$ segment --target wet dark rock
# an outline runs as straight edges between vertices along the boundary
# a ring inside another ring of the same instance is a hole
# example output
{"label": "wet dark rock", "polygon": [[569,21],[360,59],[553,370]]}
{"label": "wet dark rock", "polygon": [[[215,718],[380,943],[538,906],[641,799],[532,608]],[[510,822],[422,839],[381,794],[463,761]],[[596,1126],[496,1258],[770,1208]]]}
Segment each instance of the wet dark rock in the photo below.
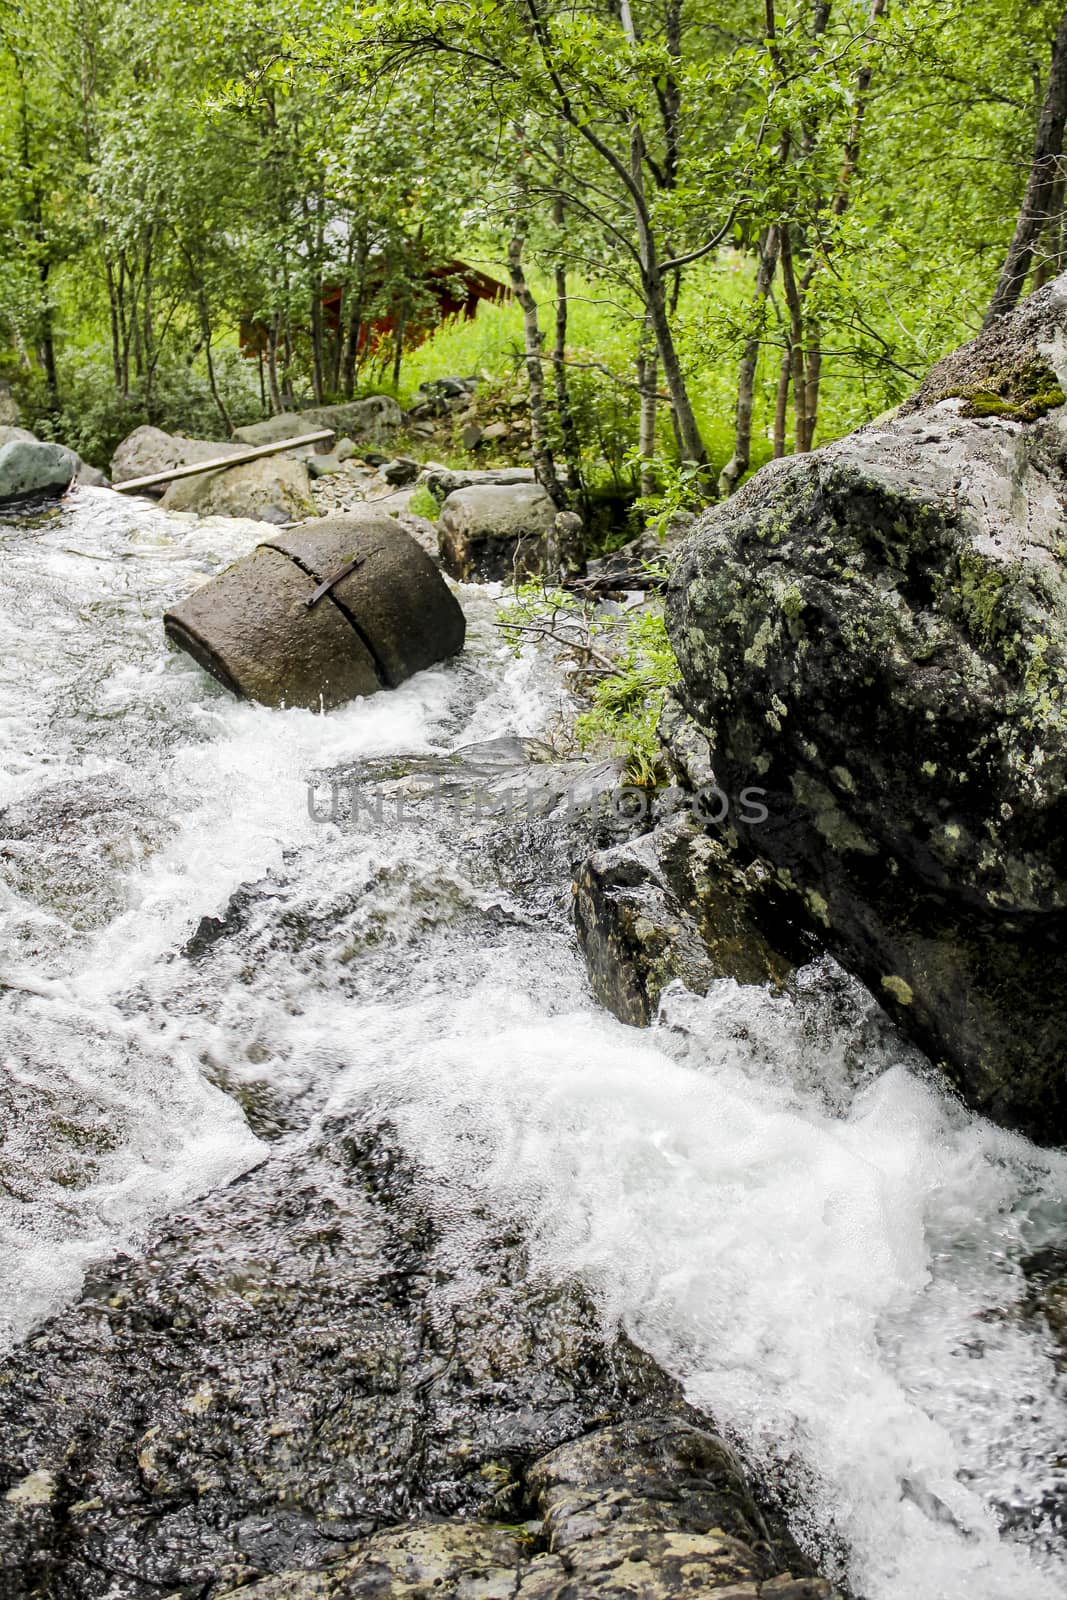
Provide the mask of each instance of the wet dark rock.
{"label": "wet dark rock", "polygon": [[242,1591],[251,1600],[311,1600],[311,1596],[405,1600],[440,1592],[482,1600],[560,1600],[595,1594],[605,1600],[672,1600],[676,1597],[722,1595],[724,1600],[831,1600],[832,1590],[823,1580],[782,1573],[780,1559],[733,1455],[720,1439],[676,1419],[657,1418],[594,1432],[547,1455],[527,1475],[525,1489],[540,1520],[510,1530],[489,1524],[425,1524],[375,1535],[334,1565],[314,1574],[290,1572]]}
{"label": "wet dark rock", "polygon": [[742,868],[723,843],[708,836],[699,823],[687,816],[673,819],[642,835],[591,856],[580,870],[575,884],[574,921],[596,998],[624,1022],[644,1027],[654,1018],[662,991],[677,978],[693,993],[704,994],[715,980],[728,976],[741,983],[786,985],[797,964],[814,954],[814,941],[806,931],[802,908],[757,859]]}
{"label": "wet dark rock", "polygon": [[405,457],[397,457],[383,465],[380,469],[381,476],[387,484],[397,487],[413,484],[417,479],[421,470],[418,463],[413,459]]}
{"label": "wet dark rock", "polygon": [[279,533],[166,613],[164,620],[168,635],[233,692],[264,704],[329,708],[392,686],[463,649],[465,623],[461,609],[426,552],[387,515],[370,510],[321,520]]}
{"label": "wet dark rock", "polygon": [[594,1426],[652,1414],[689,1415],[674,1386],[624,1337],[604,1344],[594,1311],[577,1290],[536,1279],[516,1238],[485,1228],[456,1240],[440,1230],[420,1202],[418,1182],[383,1129],[329,1126],[312,1147],[270,1162],[164,1227],[142,1260],[121,1259],[90,1276],[82,1300],[34,1335],[0,1367],[0,1557],[10,1600],[41,1594],[91,1600],[179,1591],[214,1596],[242,1577],[331,1562],[343,1542],[406,1518],[456,1516],[513,1522],[522,1514],[522,1475],[529,1463]]}
{"label": "wet dark rock", "polygon": [[[767,1528],[732,1454],[685,1403],[675,1385],[623,1335],[605,1339],[593,1307],[578,1289],[536,1276],[517,1237],[481,1218],[455,1232],[433,1218],[417,1175],[398,1152],[387,1128],[329,1124],[307,1148],[273,1159],[159,1231],[144,1259],[120,1258],[89,1276],[82,1298],[0,1364],[0,1554],[9,1600],[145,1600],[162,1592],[210,1600],[239,1588],[255,1596],[468,1594],[563,1597],[578,1572],[587,1591],[612,1597],[718,1593],[818,1599],[828,1586],[772,1587],[784,1567],[807,1571],[790,1542]],[[507,1572],[512,1588],[461,1588],[464,1575],[494,1583]]]}
{"label": "wet dark rock", "polygon": [[521,482],[513,484],[485,484],[453,490],[444,501],[437,525],[442,564],[452,576],[465,581],[516,581],[545,571],[557,508],[539,484]]}
{"label": "wet dark rock", "polygon": [[[1019,389],[1037,358],[1067,378],[1067,279],[1059,279],[1025,303],[1017,315],[939,367],[906,413],[817,451],[764,468],[733,499],[707,513],[674,561],[666,614],[695,728],[708,739],[718,783],[731,793],[751,783],[766,787],[770,821],[746,837],[801,894],[832,947],[980,1110],[1049,1142],[1067,1139],[1067,588],[1062,506],[1067,490],[1067,414],[1059,401],[1027,422]],[[973,409],[984,375],[1005,389],[1009,413]]]}

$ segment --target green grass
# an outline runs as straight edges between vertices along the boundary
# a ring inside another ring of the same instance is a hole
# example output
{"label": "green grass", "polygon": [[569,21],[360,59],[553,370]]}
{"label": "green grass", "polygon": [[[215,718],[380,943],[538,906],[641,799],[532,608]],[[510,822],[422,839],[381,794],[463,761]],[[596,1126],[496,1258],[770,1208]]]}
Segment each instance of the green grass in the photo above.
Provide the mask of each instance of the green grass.
{"label": "green grass", "polygon": [[[572,279],[568,329],[569,379],[591,479],[603,486],[633,489],[632,457],[636,446],[638,402],[633,379],[640,322],[636,300],[627,300],[625,291]],[[691,398],[712,465],[716,472],[732,454],[738,365],[745,340],[753,287],[752,264],[747,258],[729,251],[690,270],[675,315],[676,342],[688,375]],[[413,403],[422,382],[448,375],[490,377],[503,398],[522,379],[523,323],[516,303],[482,303],[474,320],[452,320],[405,357],[397,397],[405,407]],[[884,409],[886,397],[877,386],[867,391],[828,359],[824,364],[818,443],[851,429]],[[773,417],[780,356],[774,320],[759,361],[754,406],[752,464],[756,468],[771,457]],[[539,303],[546,350],[551,344],[555,311],[554,286],[534,276],[530,284]],[[658,453],[666,462],[678,459],[666,403],[659,414]],[[476,265],[501,279],[505,276],[497,262],[479,260]]]}

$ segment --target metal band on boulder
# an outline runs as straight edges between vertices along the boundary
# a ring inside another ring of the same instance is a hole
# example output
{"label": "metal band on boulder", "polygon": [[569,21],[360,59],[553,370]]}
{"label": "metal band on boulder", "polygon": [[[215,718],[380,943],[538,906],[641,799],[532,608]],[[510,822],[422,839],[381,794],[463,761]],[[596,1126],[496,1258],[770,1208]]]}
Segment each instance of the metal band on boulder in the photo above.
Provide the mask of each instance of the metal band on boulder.
{"label": "metal band on boulder", "polygon": [[462,650],[466,632],[463,612],[428,554],[388,515],[372,512],[326,519],[282,531],[166,613],[164,623],[168,636],[235,694],[268,705],[327,709],[392,686]]}

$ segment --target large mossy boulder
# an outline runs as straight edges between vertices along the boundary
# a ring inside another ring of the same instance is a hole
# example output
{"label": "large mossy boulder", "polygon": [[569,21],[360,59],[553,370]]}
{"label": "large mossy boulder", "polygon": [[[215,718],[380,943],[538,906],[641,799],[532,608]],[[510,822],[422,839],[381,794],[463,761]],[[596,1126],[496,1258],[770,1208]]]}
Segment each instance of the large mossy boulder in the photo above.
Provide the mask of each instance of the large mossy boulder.
{"label": "large mossy boulder", "polygon": [[803,896],[830,943],[979,1108],[1048,1141],[1067,1140],[1067,407],[1067,277],[1034,294],[1015,315],[941,364],[900,414],[810,455],[774,463],[704,517],[675,560],[668,596],[668,629],[682,669],[686,709],[710,740],[718,783],[731,792],[750,784],[766,789],[767,822],[740,831]]}

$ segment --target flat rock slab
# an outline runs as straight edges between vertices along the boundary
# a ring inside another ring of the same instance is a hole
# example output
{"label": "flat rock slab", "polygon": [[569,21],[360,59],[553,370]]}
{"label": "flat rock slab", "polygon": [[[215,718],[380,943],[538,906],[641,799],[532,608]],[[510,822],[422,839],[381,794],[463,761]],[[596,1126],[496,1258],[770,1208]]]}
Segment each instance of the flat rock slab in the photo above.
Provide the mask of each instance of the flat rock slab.
{"label": "flat rock slab", "polygon": [[418,1202],[414,1175],[391,1144],[388,1130],[329,1126],[313,1148],[267,1164],[163,1228],[142,1260],[120,1260],[92,1275],[80,1300],[0,1365],[0,1559],[10,1600],[46,1593],[96,1600],[196,1591],[207,1599],[252,1575],[333,1562],[341,1544],[410,1517],[461,1515],[517,1521],[522,1473],[530,1461],[606,1420],[686,1411],[674,1386],[625,1339],[604,1345],[594,1311],[577,1291],[532,1277],[519,1241],[502,1234],[457,1257]]}
{"label": "flat rock slab", "polygon": [[[669,1378],[622,1336],[605,1341],[594,1308],[577,1288],[533,1275],[519,1238],[487,1225],[451,1238],[424,1208],[417,1179],[383,1127],[328,1124],[305,1149],[272,1160],[162,1228],[142,1260],[121,1258],[91,1275],[81,1299],[0,1365],[0,1554],[9,1600],[147,1600],[161,1593],[212,1599],[236,1590],[258,1600],[321,1596],[512,1595],[539,1600],[594,1592],[614,1600],[712,1594],[827,1600],[827,1585],[768,1588],[798,1556],[771,1534],[729,1449],[700,1425]],[[521,1528],[533,1511],[544,1527]]]}

